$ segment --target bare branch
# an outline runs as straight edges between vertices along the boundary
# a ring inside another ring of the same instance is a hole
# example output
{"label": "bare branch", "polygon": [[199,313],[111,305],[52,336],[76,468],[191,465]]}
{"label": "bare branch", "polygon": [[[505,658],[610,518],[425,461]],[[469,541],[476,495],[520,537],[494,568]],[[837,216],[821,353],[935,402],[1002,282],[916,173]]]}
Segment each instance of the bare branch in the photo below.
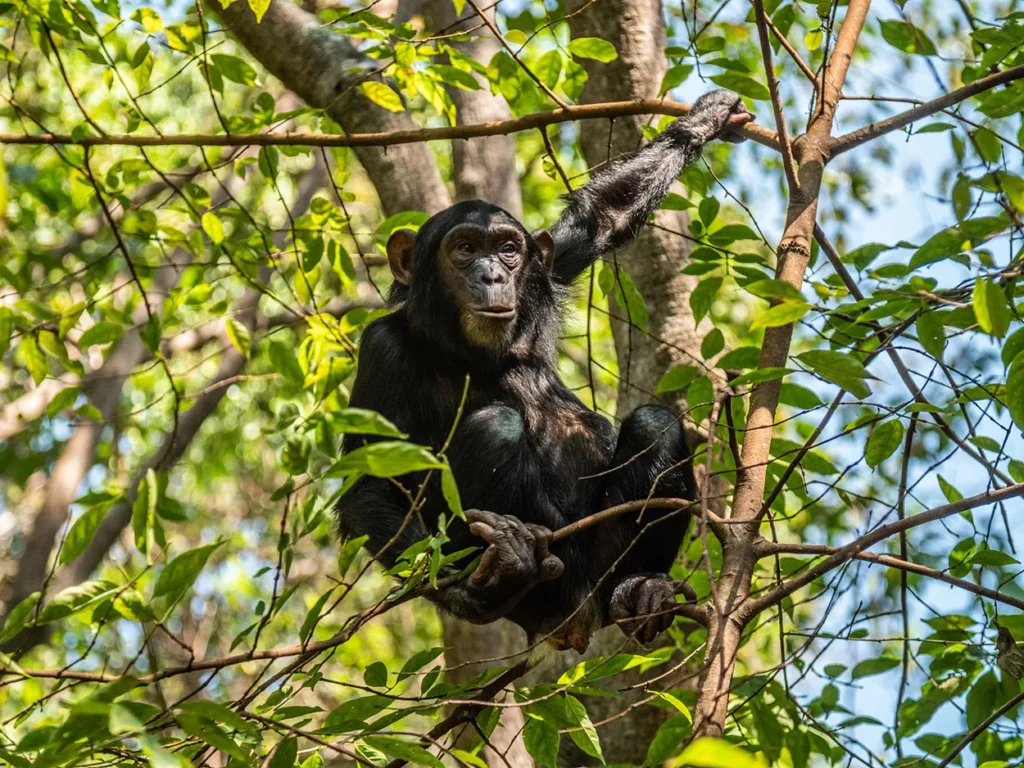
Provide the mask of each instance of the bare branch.
{"label": "bare branch", "polygon": [[762,58],[767,79],[785,173],[791,191],[796,190],[799,186],[796,174],[791,144],[788,136],[779,87],[779,83],[776,73],[767,28],[767,18],[762,0],[753,0]]}
{"label": "bare branch", "polygon": [[978,736],[987,731],[989,727],[1004,715],[1012,710],[1024,700],[1024,690],[1004,703],[968,733],[954,749],[938,764],[935,768],[947,768],[965,748],[969,746]]}
{"label": "bare branch", "polygon": [[[330,134],[298,133],[232,134],[185,134],[173,136],[152,136],[122,135],[88,136],[76,140],[69,135],[49,134],[0,134],[0,144],[30,144],[92,146],[112,145],[145,147],[150,146],[276,146],[283,145],[329,147],[389,147],[439,140],[462,139],[507,134],[541,128],[550,125],[588,119],[603,119],[643,115],[660,115],[679,116],[687,113],[691,106],[674,101],[657,99],[626,101],[575,105],[512,119],[478,124],[436,128],[404,128],[370,133]],[[777,136],[773,131],[755,123],[749,123],[734,129],[738,135],[775,150],[779,148]]]}
{"label": "bare branch", "polygon": [[[891,556],[859,551],[853,558],[938,580],[981,596],[1024,610],[1024,600],[1019,599],[964,579],[957,578],[939,570]],[[757,546],[758,557],[766,557],[778,554],[811,555],[834,555],[840,552],[841,548],[833,546],[808,544],[789,544],[764,541]]]}
{"label": "bare branch", "polygon": [[863,127],[834,140],[831,146],[831,152],[834,156],[929,116],[942,111],[969,98],[1001,85],[1020,79],[1024,76],[1024,64],[989,75],[952,91],[941,97],[927,102],[887,119]]}
{"label": "bare branch", "polygon": [[749,618],[755,616],[838,566],[855,557],[869,547],[903,531],[971,509],[1024,495],[1024,483],[1019,483],[1001,489],[987,492],[970,497],[882,526],[839,549],[825,560],[781,586],[762,596],[746,603],[742,610],[745,617]]}

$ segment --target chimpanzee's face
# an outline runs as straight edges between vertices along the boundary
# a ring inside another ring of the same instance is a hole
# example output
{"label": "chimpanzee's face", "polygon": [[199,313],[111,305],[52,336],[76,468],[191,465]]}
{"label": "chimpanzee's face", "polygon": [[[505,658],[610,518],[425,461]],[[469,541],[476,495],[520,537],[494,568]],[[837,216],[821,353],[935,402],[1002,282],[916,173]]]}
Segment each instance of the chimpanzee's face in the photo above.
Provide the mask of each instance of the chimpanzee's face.
{"label": "chimpanzee's face", "polygon": [[519,292],[524,263],[528,254],[525,232],[510,225],[496,224],[486,227],[467,223],[455,226],[444,237],[439,248],[438,261],[446,285],[458,308],[463,332],[469,342],[481,346],[499,345],[508,339],[518,314]]}
{"label": "chimpanzee's face", "polygon": [[435,302],[442,302],[455,313],[463,338],[472,345],[500,349],[507,346],[514,337],[517,321],[530,314],[525,297],[530,291],[526,286],[532,281],[549,279],[554,249],[553,239],[545,229],[529,235],[518,221],[504,210],[480,201],[465,201],[431,217],[416,236],[407,230],[396,231],[387,242],[387,253],[394,277],[413,300],[423,300],[421,306],[436,307]]}

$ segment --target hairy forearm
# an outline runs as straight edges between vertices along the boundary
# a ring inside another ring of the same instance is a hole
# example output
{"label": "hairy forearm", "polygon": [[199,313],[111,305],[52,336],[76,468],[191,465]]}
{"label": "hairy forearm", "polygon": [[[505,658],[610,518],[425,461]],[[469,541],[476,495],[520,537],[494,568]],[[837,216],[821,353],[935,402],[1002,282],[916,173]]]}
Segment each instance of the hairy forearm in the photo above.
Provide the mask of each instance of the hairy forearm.
{"label": "hairy forearm", "polygon": [[570,193],[567,207],[552,231],[556,244],[555,277],[562,282],[569,282],[594,261],[613,249],[624,246],[633,240],[647,220],[667,195],[674,181],[688,164],[697,158],[708,137],[700,124],[692,125],[683,117],[646,146],[617,160],[595,173],[589,183]]}
{"label": "hairy forearm", "polygon": [[724,91],[714,91],[700,98],[691,112],[678,119],[648,145],[620,158],[594,174],[589,183],[569,194],[567,207],[552,231],[556,247],[553,270],[555,279],[568,284],[593,262],[612,249],[624,246],[636,237],[642,227],[668,193],[673,182],[687,165],[696,159],[707,142],[720,135],[731,125],[740,125],[753,119],[737,95]]}

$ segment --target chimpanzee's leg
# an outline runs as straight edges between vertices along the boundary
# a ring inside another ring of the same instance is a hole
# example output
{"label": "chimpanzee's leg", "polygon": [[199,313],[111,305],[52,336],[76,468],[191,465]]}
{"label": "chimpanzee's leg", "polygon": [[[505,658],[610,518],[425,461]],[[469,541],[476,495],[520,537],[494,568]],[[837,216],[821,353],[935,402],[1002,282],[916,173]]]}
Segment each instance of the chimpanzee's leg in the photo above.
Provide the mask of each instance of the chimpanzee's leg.
{"label": "chimpanzee's leg", "polygon": [[[615,518],[612,525],[599,525],[594,532],[606,542],[596,545],[595,550],[603,553],[604,568],[612,573],[603,580],[601,593],[611,619],[618,621],[661,611],[673,603],[676,591],[685,591],[682,586],[669,580],[668,573],[681,545],[689,523],[689,514],[679,510],[649,509],[641,513],[628,513]],[[690,452],[679,417],[668,409],[657,405],[645,405],[635,410],[622,424],[615,455],[606,478],[603,508],[651,497],[694,500],[696,491]],[[671,623],[672,615],[666,614],[645,622],[628,622],[622,625],[629,633],[637,632],[637,638],[646,643]],[[620,556],[620,561],[613,567],[608,561]]]}

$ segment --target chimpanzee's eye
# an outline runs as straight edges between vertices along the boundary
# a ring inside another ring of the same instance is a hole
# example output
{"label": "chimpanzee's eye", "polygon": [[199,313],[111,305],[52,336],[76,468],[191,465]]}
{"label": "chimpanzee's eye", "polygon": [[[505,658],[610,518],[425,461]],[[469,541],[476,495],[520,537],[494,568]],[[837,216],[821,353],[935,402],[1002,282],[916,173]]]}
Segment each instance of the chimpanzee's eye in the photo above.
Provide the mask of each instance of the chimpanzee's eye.
{"label": "chimpanzee's eye", "polygon": [[505,255],[514,255],[518,253],[518,249],[514,243],[510,242],[505,242],[501,247],[500,252]]}
{"label": "chimpanzee's eye", "polygon": [[462,241],[457,245],[456,249],[460,254],[464,255],[468,255],[473,253],[473,247],[471,243],[467,241]]}

